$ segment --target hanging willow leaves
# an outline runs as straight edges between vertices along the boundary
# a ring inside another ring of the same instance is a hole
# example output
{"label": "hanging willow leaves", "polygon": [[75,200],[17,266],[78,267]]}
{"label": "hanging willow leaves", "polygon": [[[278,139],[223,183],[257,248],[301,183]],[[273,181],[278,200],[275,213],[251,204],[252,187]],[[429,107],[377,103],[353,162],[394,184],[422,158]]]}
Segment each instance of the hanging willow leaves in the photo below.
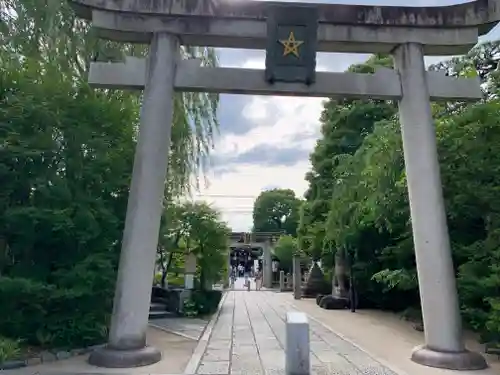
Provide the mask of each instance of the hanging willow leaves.
{"label": "hanging willow leaves", "polygon": [[[77,18],[66,1],[56,0],[5,0],[2,4],[0,29],[2,41],[0,48],[8,57],[17,60],[20,64],[26,57],[38,62],[40,69],[40,78],[51,73],[59,75],[65,79],[76,83],[85,81],[88,73],[90,61],[94,59],[104,59],[110,61],[121,61],[126,56],[146,56],[147,46],[143,45],[119,43],[98,39],[87,21]],[[169,163],[168,189],[171,194],[178,195],[189,191],[193,182],[192,176],[197,176],[206,171],[209,156],[218,127],[217,117],[218,95],[206,93],[179,93],[175,95],[171,153]],[[217,66],[218,60],[214,49],[198,47],[182,47],[182,57],[187,58],[199,58],[204,66]],[[109,90],[105,93],[111,97],[118,97],[125,101],[139,113],[140,93]],[[137,122],[131,125],[137,127],[138,117]]]}

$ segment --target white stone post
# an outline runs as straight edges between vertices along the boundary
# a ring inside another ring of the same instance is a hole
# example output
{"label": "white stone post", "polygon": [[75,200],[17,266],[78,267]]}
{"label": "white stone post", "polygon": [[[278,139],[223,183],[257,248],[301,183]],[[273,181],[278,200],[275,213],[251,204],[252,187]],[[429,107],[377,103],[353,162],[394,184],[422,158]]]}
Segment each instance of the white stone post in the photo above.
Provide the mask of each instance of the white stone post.
{"label": "white stone post", "polygon": [[191,298],[192,292],[194,288],[194,284],[197,265],[197,259],[195,254],[189,253],[184,256],[185,263],[184,268],[184,290],[180,293],[179,298],[179,313],[184,313],[184,306],[185,302]]}
{"label": "white stone post", "polygon": [[152,286],[152,278],[155,261],[160,222],[163,206],[164,192],[170,145],[173,110],[174,83],[176,64],[179,54],[179,45],[176,37],[165,33],[153,35],[150,46],[146,81],[140,117],[140,128],[135,156],[124,231],[108,345],[92,353],[89,359],[90,363],[97,366],[115,368],[125,368],[143,366],[158,362],[161,358],[161,352],[154,348],[145,345]]}
{"label": "white stone post", "polygon": [[282,269],[279,273],[279,282],[280,292],[283,292],[285,289],[285,274],[283,270]]}
{"label": "white stone post", "polygon": [[197,259],[195,254],[191,253],[185,255],[184,277],[184,281],[185,283],[184,287],[186,290],[190,290],[194,289],[194,280],[196,272],[197,266]]}
{"label": "white stone post", "polygon": [[306,314],[299,312],[288,312],[287,317],[286,330],[285,375],[309,375],[311,366],[310,363],[310,349],[309,326]]}
{"label": "white stone post", "polygon": [[302,279],[301,268],[300,259],[298,256],[294,256],[293,259],[293,278],[292,276],[293,284],[293,293],[294,299],[298,300],[301,299],[302,295]]}
{"label": "white stone post", "polygon": [[429,97],[428,84],[426,78],[423,49],[420,44],[408,43],[400,46],[394,51],[395,67],[400,76],[403,96],[399,103],[399,111],[412,223],[413,235],[425,334],[425,345],[415,348],[412,354],[412,361],[428,366],[458,370],[485,369],[486,363],[483,357],[476,353],[466,351],[463,339],[456,284],[447,226],[438,159],[436,138]]}
{"label": "white stone post", "polygon": [[271,249],[271,245],[269,240],[266,240],[266,241],[263,246],[263,284],[265,288],[272,288],[272,262]]}

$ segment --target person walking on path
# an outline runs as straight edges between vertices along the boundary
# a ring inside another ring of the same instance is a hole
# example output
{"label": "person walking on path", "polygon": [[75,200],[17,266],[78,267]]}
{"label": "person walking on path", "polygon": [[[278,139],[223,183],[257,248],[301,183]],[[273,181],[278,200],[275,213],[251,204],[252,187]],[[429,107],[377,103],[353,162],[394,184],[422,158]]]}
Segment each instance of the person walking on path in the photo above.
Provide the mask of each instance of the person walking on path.
{"label": "person walking on path", "polygon": [[234,288],[234,286],[236,278],[236,268],[234,267],[231,268],[230,281],[230,287],[233,288]]}
{"label": "person walking on path", "polygon": [[259,270],[257,270],[255,274],[255,277],[256,291],[259,291],[261,289],[262,285],[262,272]]}
{"label": "person walking on path", "polygon": [[248,290],[246,291],[250,291],[250,279],[248,273],[245,273],[244,278],[244,287]]}

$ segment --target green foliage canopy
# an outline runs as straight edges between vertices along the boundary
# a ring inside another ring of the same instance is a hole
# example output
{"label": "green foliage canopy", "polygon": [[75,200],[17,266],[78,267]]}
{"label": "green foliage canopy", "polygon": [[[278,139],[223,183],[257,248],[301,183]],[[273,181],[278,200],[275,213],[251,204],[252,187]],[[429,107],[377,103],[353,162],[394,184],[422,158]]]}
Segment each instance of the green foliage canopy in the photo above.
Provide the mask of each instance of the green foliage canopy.
{"label": "green foliage canopy", "polygon": [[[114,61],[123,59],[125,55],[144,56],[148,46],[122,44],[98,40],[87,22],[76,18],[67,1],[51,1],[42,3],[30,0],[5,0],[0,5],[0,177],[2,184],[0,195],[0,302],[3,314],[0,320],[0,332],[14,339],[22,339],[27,344],[51,347],[79,347],[102,342],[106,336],[112,304],[118,256],[120,247],[139,121],[140,93],[92,89],[85,83],[91,59]],[[167,202],[190,190],[193,175],[205,168],[217,129],[216,113],[218,102],[217,95],[186,93],[175,96],[171,150],[165,192]],[[204,65],[217,65],[217,57],[211,48],[182,48],[183,56],[201,58]]]}
{"label": "green foliage canopy", "polygon": [[297,230],[299,209],[301,204],[301,199],[297,198],[294,191],[290,189],[273,189],[262,192],[258,197],[254,203],[253,214],[253,220],[254,232],[283,232],[291,235],[295,235]]}
{"label": "green foliage canopy", "polygon": [[[313,170],[307,177],[310,183],[307,201],[301,212],[299,239],[304,249],[321,254],[326,264],[332,264],[337,249],[348,249],[355,257],[354,269],[358,292],[365,306],[402,310],[419,307],[418,282],[415,264],[407,188],[400,131],[394,103],[369,101],[330,101],[326,103],[322,118],[322,136],[311,156]],[[500,338],[500,316],[498,292],[500,287],[499,268],[499,217],[500,202],[498,197],[499,173],[500,102],[497,98],[498,90],[498,77],[499,43],[489,43],[475,48],[467,56],[440,63],[436,68],[443,69],[453,76],[470,76],[476,74],[484,81],[485,97],[484,102],[468,105],[461,103],[434,103],[432,107],[435,119],[443,187],[454,261],[456,268],[462,313],[468,326],[482,333],[483,339],[498,342]],[[363,65],[350,70],[371,70],[377,59],[384,64],[391,62],[382,56],[376,56]]]}
{"label": "green foliage canopy", "polygon": [[[305,195],[306,201],[301,208],[298,232],[299,246],[312,258],[319,259],[325,247],[328,247],[328,242],[325,237],[327,216],[330,209],[330,203],[333,192],[341,186],[346,176],[338,172],[338,166],[351,157],[362,144],[365,137],[373,131],[374,124],[382,120],[392,118],[397,110],[395,103],[376,100],[357,100],[345,99],[343,100],[328,100],[325,104],[320,120],[322,124],[321,131],[321,136],[310,156],[312,168],[305,178],[309,183],[309,188]],[[377,67],[391,67],[392,61],[385,56],[375,55],[364,64],[352,66],[349,70],[354,72],[365,73],[373,73]],[[331,263],[332,259],[326,263]]]}
{"label": "green foliage canopy", "polygon": [[274,248],[274,253],[279,260],[280,268],[287,272],[291,272],[293,264],[293,258],[295,255],[299,255],[299,250],[296,238],[289,235],[285,235],[280,237],[276,244]]}

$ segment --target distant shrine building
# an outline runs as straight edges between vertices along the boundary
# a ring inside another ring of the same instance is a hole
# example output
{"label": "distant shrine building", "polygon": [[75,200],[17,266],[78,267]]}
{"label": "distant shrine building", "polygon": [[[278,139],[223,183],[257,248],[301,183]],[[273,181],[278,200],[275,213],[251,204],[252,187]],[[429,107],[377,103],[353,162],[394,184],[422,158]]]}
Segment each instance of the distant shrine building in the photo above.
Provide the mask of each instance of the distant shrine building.
{"label": "distant shrine building", "polygon": [[277,273],[279,260],[273,253],[273,248],[282,233],[276,232],[248,233],[249,232],[232,232],[230,236],[230,242],[229,263],[231,267],[243,266],[246,272],[250,272],[253,266],[258,265],[258,269],[268,275],[268,282],[271,283],[273,278],[273,274]]}

